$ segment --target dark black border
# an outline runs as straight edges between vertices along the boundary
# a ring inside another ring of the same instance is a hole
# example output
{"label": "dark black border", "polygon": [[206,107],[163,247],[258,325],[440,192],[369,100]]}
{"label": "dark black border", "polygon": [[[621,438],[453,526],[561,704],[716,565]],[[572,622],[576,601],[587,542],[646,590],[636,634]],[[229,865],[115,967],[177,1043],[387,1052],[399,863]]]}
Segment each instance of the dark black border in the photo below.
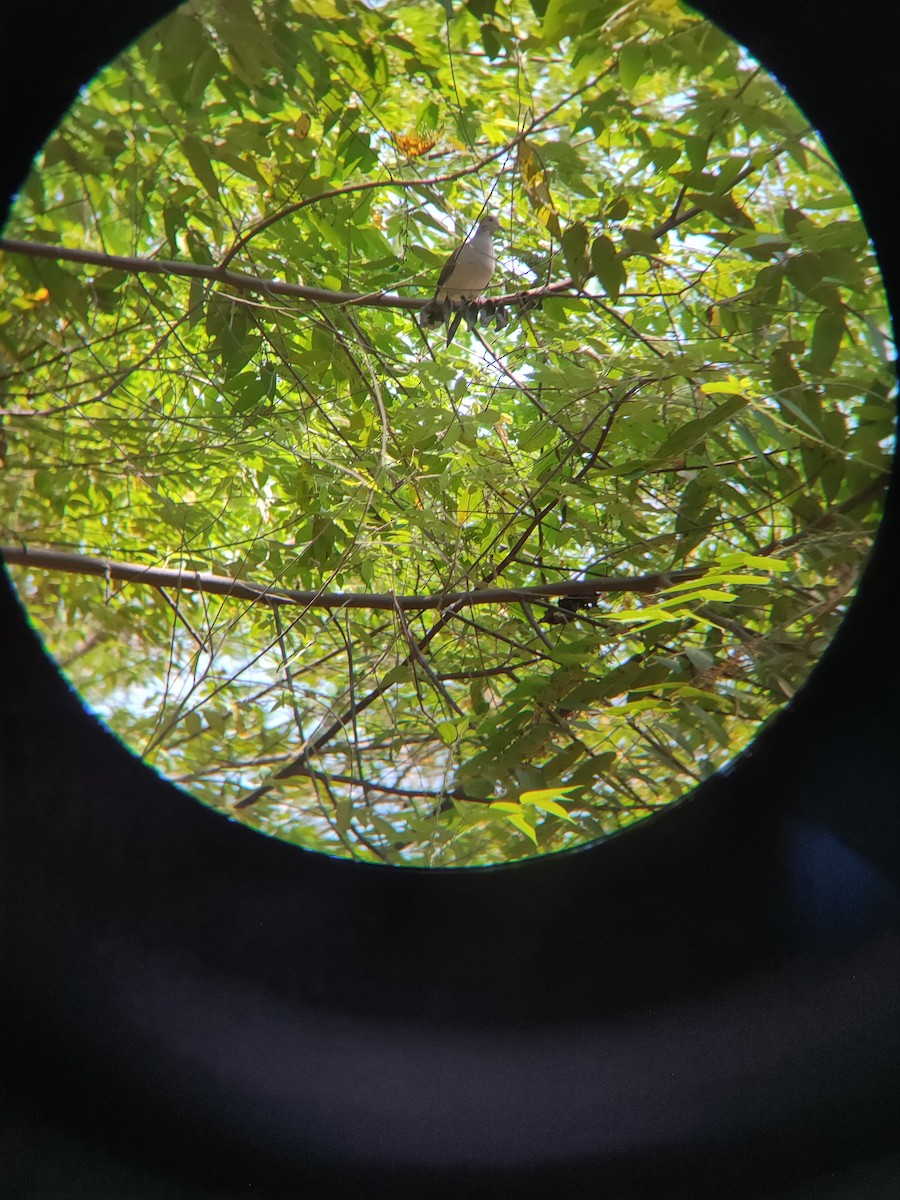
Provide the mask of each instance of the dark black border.
{"label": "dark black border", "polygon": [[[600,848],[496,871],[433,873],[368,868],[321,858],[256,835],[190,802],[139,765],[83,712],[32,634],[4,576],[0,590],[0,803],[2,813],[6,1130],[3,1147],[5,1197],[301,1195],[326,1196],[887,1196],[900,1177],[900,785],[900,674],[895,631],[900,560],[895,479],[874,557],[849,618],[804,692],[730,775],[717,777],[680,808]],[[710,3],[703,6],[782,80],[824,135],[866,215],[896,312],[896,5],[869,1]],[[0,184],[8,195],[79,85],[167,4],[92,0],[70,5],[34,0],[0,13]]]}

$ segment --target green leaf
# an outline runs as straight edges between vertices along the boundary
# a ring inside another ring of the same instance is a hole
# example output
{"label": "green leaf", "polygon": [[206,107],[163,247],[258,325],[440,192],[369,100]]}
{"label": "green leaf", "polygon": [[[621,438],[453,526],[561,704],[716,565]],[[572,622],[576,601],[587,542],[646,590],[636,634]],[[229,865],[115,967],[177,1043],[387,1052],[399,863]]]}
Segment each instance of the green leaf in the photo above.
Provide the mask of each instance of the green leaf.
{"label": "green leaf", "polygon": [[824,375],[829,372],[835,360],[843,337],[846,331],[846,323],[843,313],[825,309],[817,317],[814,328],[810,353],[804,361],[804,365],[815,375]]}
{"label": "green leaf", "polygon": [[159,80],[166,82],[176,100],[183,103],[187,97],[196,62],[209,48],[209,42],[201,24],[195,17],[180,11],[173,14],[162,28],[161,47],[158,62]]}
{"label": "green leaf", "polygon": [[676,516],[674,528],[676,534],[681,535],[701,528],[700,518],[712,490],[711,484],[700,477],[689,482],[683,492]]}
{"label": "green leaf", "polygon": [[679,457],[703,440],[714,430],[748,405],[748,398],[741,396],[732,396],[703,417],[693,419],[688,421],[667,438],[663,442],[653,453],[653,461],[664,462]]}
{"label": "green leaf", "polygon": [[655,258],[661,254],[661,248],[657,239],[647,229],[627,228],[623,232],[626,243],[633,252]]}
{"label": "green leaf", "polygon": [[189,135],[183,139],[182,148],[195,176],[213,199],[217,200],[219,196],[219,181],[211,165],[209,149],[205,146],[201,139],[194,135]]}
{"label": "green leaf", "polygon": [[627,196],[619,196],[608,205],[605,215],[605,220],[612,222],[618,222],[624,219],[627,215],[631,207],[630,202]]}
{"label": "green leaf", "polygon": [[591,264],[594,272],[609,297],[615,302],[626,282],[627,274],[625,267],[619,256],[611,239],[604,235],[594,239],[591,245]]}
{"label": "green leaf", "polygon": [[335,807],[335,822],[338,832],[345,836],[349,830],[352,818],[352,805],[349,797],[341,797],[336,800]]}
{"label": "green leaf", "polygon": [[739,206],[731,195],[688,193],[686,199],[687,203],[709,212],[722,219],[730,226],[745,229],[754,229],[754,223],[751,217]]}
{"label": "green leaf", "polygon": [[803,294],[833,310],[840,310],[840,295],[836,287],[824,279],[828,263],[823,254],[803,253],[789,259],[785,269],[787,278]]}
{"label": "green leaf", "polygon": [[575,222],[567,226],[562,235],[562,245],[567,267],[576,287],[582,287],[590,274],[590,268],[588,252],[589,237],[586,225],[582,222]]}
{"label": "green leaf", "polygon": [[446,720],[438,723],[438,728],[439,734],[446,745],[452,745],[460,741],[470,730],[470,723],[469,718],[464,716],[460,719],[455,721]]}
{"label": "green leaf", "polygon": [[[706,164],[710,145],[710,138],[701,136],[690,136],[685,139],[685,150],[692,169],[697,172],[702,172]],[[696,199],[690,202],[695,203]]]}
{"label": "green leaf", "polygon": [[646,59],[645,51],[642,45],[636,42],[632,42],[623,47],[619,55],[618,65],[619,79],[625,91],[632,91],[644,70]]}

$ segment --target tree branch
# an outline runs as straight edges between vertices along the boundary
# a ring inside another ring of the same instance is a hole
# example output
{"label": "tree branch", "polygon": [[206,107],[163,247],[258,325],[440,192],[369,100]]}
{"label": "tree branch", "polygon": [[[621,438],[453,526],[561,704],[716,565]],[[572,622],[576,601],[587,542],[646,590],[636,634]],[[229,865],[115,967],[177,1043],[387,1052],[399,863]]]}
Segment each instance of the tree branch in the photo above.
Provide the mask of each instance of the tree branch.
{"label": "tree branch", "polygon": [[[446,789],[438,790],[422,788],[410,788],[374,783],[355,776],[322,772],[308,767],[293,772],[293,777],[324,781],[334,784],[338,784],[405,798],[421,798],[435,801],[454,800],[483,805],[489,805],[494,802],[494,797],[478,797],[457,789]],[[248,802],[245,798],[234,805],[237,810],[248,806]]]}
{"label": "tree branch", "polygon": [[429,595],[400,595],[393,593],[329,592],[322,590],[302,590],[268,587],[230,577],[181,568],[161,568],[67,552],[21,546],[0,546],[0,556],[6,563],[41,570],[58,571],[159,588],[172,588],[265,603],[275,606],[292,605],[333,610],[348,608],[407,612],[514,603],[518,601],[546,602],[560,597],[587,598],[605,594],[654,592],[684,581],[700,578],[707,568],[700,567],[631,577],[619,576],[571,579],[517,588],[476,588],[465,591],[441,592]]}
{"label": "tree branch", "polygon": [[[0,250],[17,255],[86,264],[136,275],[153,274],[183,277],[227,285],[238,291],[295,297],[316,303],[343,306],[367,306],[415,311],[424,307],[430,297],[403,297],[384,292],[358,293],[319,288],[272,279],[266,279],[216,266],[172,260],[113,255],[98,251],[4,238],[0,238]],[[492,297],[494,304],[514,305],[569,291],[573,282],[567,278],[556,283]]]}

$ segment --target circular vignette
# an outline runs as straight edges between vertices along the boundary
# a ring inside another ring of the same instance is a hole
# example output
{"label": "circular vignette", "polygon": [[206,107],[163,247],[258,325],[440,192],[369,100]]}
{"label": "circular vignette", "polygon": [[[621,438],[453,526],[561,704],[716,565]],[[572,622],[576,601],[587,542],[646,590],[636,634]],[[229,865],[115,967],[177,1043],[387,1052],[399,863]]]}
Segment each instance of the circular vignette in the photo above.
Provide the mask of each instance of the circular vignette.
{"label": "circular vignette", "polygon": [[[889,1026],[874,1019],[873,1004],[884,1007],[897,994],[896,982],[883,971],[863,995],[853,961],[831,956],[828,967],[844,971],[848,989],[832,1010],[837,1043],[823,1030],[815,1071],[810,1071],[808,1061],[798,1057],[796,1026],[785,1028],[785,1012],[790,1011],[802,1021],[802,1008],[810,1026],[821,1027],[824,1003],[822,970],[808,970],[811,959],[805,942],[802,962],[780,973],[786,987],[785,1006],[776,1014],[754,1004],[748,1010],[739,1032],[740,1046],[752,1045],[760,1026],[767,1028],[769,1020],[775,1037],[781,1030],[782,1048],[789,1047],[790,1069],[775,1092],[762,1094],[759,1059],[735,1076],[728,1043],[719,1042],[720,1053],[714,1065],[719,1069],[709,1072],[706,1085],[713,1090],[732,1079],[736,1090],[724,1097],[719,1112],[732,1112],[736,1095],[760,1105],[751,1114],[757,1136],[735,1142],[732,1129],[727,1137],[718,1124],[714,1136],[699,1145],[679,1144],[673,1153],[650,1157],[644,1153],[614,1160],[594,1157],[578,1163],[558,1161],[552,1167],[536,1171],[530,1166],[514,1174],[516,1195],[547,1195],[551,1189],[568,1195],[595,1195],[597,1178],[612,1179],[622,1195],[697,1195],[697,1179],[708,1181],[710,1194],[745,1194],[749,1188],[757,1194],[795,1194],[802,1180],[815,1195],[840,1186],[849,1194],[872,1184],[871,1173],[848,1165],[861,1162],[863,1157],[885,1153],[886,1147],[896,1148],[896,1134],[884,1132],[885,1113],[892,1112],[896,1103],[896,1073],[890,1066],[896,1047],[896,1019]],[[763,774],[754,776],[752,762],[760,763],[760,755],[755,753],[725,785],[726,797],[733,802],[738,778],[744,781],[744,798],[756,791],[754,807],[761,798],[780,803],[800,800],[817,822],[825,822],[831,829],[842,824],[850,843],[862,844],[869,855],[891,864],[896,873],[896,816],[879,821],[879,815],[895,814],[897,691],[891,685],[891,641],[885,640],[883,631],[889,626],[897,589],[896,504],[889,509],[893,520],[882,527],[874,560],[849,618],[842,626],[826,662],[815,672],[813,683],[782,721],[780,719],[761,741],[780,750],[775,759],[764,755]],[[108,1141],[98,1162],[96,1152],[76,1157],[79,1181],[92,1168],[99,1187],[106,1186],[123,1161],[132,1161],[139,1154],[141,1165],[136,1172],[140,1186],[146,1187],[148,1164],[162,1170],[161,1163],[167,1154],[166,1168],[175,1162],[182,1182],[188,1163],[195,1177],[213,1175],[220,1194],[235,1185],[235,1180],[252,1179],[254,1188],[269,1185],[275,1194],[284,1194],[284,1161],[270,1139],[271,1129],[259,1129],[260,1139],[248,1155],[246,1116],[269,1115],[265,1103],[242,1110],[239,1105],[240,1127],[230,1129],[228,1138],[223,1138],[221,1128],[210,1130],[196,1111],[191,1114],[198,1132],[192,1154],[185,1148],[181,1104],[167,1104],[165,1114],[149,1111],[144,1097],[135,1092],[130,1055],[126,1055],[120,1090],[114,1093],[122,1102],[117,1107],[117,1118],[131,1114],[135,1123],[116,1144],[122,1157],[119,1163],[110,1162]],[[32,675],[16,675],[14,681],[19,696],[4,713],[6,729],[14,728],[17,713],[24,712],[26,723],[20,722],[22,741],[39,748],[33,777],[26,779],[21,773],[20,755],[11,753],[12,777],[20,780],[21,798],[32,803],[41,797],[41,782],[56,779],[56,794],[52,799],[64,802],[47,806],[46,840],[67,840],[65,856],[71,864],[83,864],[82,887],[73,887],[71,872],[63,885],[56,870],[44,878],[45,894],[38,889],[33,897],[43,903],[55,885],[66,906],[48,933],[72,935],[69,907],[99,888],[111,863],[114,874],[120,860],[111,839],[102,859],[86,856],[84,840],[69,837],[67,810],[74,784],[97,791],[94,767],[83,761],[71,779],[57,769],[54,752],[58,743],[53,723],[62,711],[42,709],[31,705],[38,686],[32,687]],[[459,998],[449,979],[455,980],[457,989],[474,974],[470,959],[457,951],[465,948],[442,940],[469,917],[468,929],[482,928],[484,911],[460,913],[460,897],[491,880],[495,885],[493,899],[498,891],[512,891],[516,879],[527,886],[515,890],[520,905],[538,877],[552,877],[555,895],[565,894],[569,876],[559,869],[564,864],[547,860],[531,864],[523,872],[456,873],[451,885],[443,872],[431,873],[427,879],[418,872],[406,872],[402,881],[390,872],[391,888],[404,887],[404,899],[415,896],[419,902],[403,908],[403,914],[424,907],[428,915],[427,929],[419,943],[401,937],[404,947],[385,946],[381,940],[371,965],[384,967],[407,954],[411,942],[427,950],[428,945],[438,945],[442,956],[449,955],[454,968],[446,977],[447,993],[433,1004],[426,1004],[428,1013],[455,1014]],[[853,73],[856,86],[847,99],[842,96],[829,124],[810,106],[807,110],[828,133],[837,125],[849,154],[840,158],[851,182],[859,180],[859,197],[864,200],[866,187],[871,207],[863,202],[875,236],[890,228],[893,219],[893,198],[889,202],[886,181],[870,170],[875,154],[867,156],[858,147],[872,144],[873,131],[886,128],[876,109],[871,123],[859,98],[863,94],[885,101],[887,72]],[[389,1171],[355,1174],[344,1158],[317,1175],[310,1163],[308,1146],[295,1162],[292,1176],[308,1185],[312,1177],[319,1195],[372,1195],[379,1185],[387,1185],[391,1194],[413,1194],[425,1178],[430,1195],[456,1196],[466,1189],[471,1194],[495,1196],[500,1186],[510,1185],[510,1175],[490,1175],[487,1170],[460,1176],[446,1171],[397,1172],[389,1181]],[[264,859],[268,867],[278,860],[296,877],[299,864],[310,865],[308,857],[281,853],[287,848],[258,840],[255,847],[234,827],[224,831],[235,836],[226,839],[217,837],[210,822],[194,821],[191,806],[154,811],[154,793],[140,793],[148,801],[147,819],[142,822],[144,829],[155,824],[157,840],[162,840],[168,818],[180,837],[187,826],[204,826],[208,842],[218,846],[225,840],[243,845],[244,858]],[[669,953],[667,961],[697,964],[698,941],[713,959],[748,943],[746,903],[733,904],[730,929],[717,923],[723,937],[707,936],[710,921],[721,917],[720,905],[702,905],[702,919],[697,922],[696,942],[690,936],[678,943],[682,954]],[[777,67],[779,53],[792,55],[781,73],[785,79],[806,78],[813,98],[815,80],[798,53],[798,20],[790,21],[792,4],[772,6],[760,18],[761,6],[751,8],[758,21],[768,16],[773,38],[770,63]],[[633,928],[634,911],[624,904],[595,904],[586,912],[583,893],[577,906],[584,940],[576,954],[581,975],[591,969],[592,956],[583,954],[585,945],[606,947],[609,922],[598,928],[596,913],[628,912],[628,920],[615,922],[635,948],[640,939]],[[60,974],[59,962],[52,956],[55,943],[49,938],[50,948],[34,940],[34,910],[27,911],[24,961],[32,968],[43,952],[49,962],[50,993],[59,997],[60,983],[81,981],[85,963],[72,958],[73,972]],[[30,1164],[28,1178],[45,1178],[56,1148],[56,1167],[70,1179],[73,1167],[73,1143],[41,1138],[41,1159]],[[584,867],[623,858],[626,840],[642,849],[657,838],[619,839],[601,848],[600,852],[579,856],[581,863],[568,860],[583,882]],[[320,884],[340,879],[343,884],[370,883],[388,874],[367,870],[347,871],[340,862],[318,864],[321,869],[313,871]],[[824,67],[853,60],[866,27],[863,21],[840,25],[841,55],[825,56]],[[559,1015],[560,993],[556,959],[543,963],[544,1003],[528,1011]],[[536,956],[533,924],[526,917],[519,928],[528,932],[516,942],[513,922],[506,928],[504,941],[495,948],[495,957],[510,963],[505,942],[515,942],[526,957]],[[641,895],[649,889],[655,902],[659,897],[646,873],[642,853],[629,858],[628,877],[635,885],[630,891],[631,904],[640,905]],[[786,1095],[805,1097],[805,1107],[799,1122],[772,1118],[764,1136],[759,1136],[759,1114],[779,1112]],[[177,901],[167,895],[167,886],[152,894],[157,916],[169,902],[178,910],[169,936],[178,944],[178,935],[183,933],[185,913],[191,911],[179,892]],[[8,638],[6,664],[29,663],[21,648],[23,629],[11,618],[1,631]],[[154,1055],[174,1028],[183,1028],[188,1011],[175,1001],[158,1030],[162,1042],[154,1045]],[[755,976],[769,979],[778,971],[779,951],[773,944],[763,957],[752,960]],[[99,1127],[109,1136],[109,1109],[91,1108],[85,1126],[93,1147]],[[133,860],[142,912],[147,900],[144,875],[148,863],[142,843]],[[57,1060],[45,1080],[47,1094],[59,1105],[60,1089],[67,1085]],[[17,1049],[34,1016],[33,1002],[24,1007],[19,1019],[6,1026],[13,1030]],[[811,898],[822,919],[820,904],[829,894],[840,909],[842,897],[835,892],[835,878],[820,878],[821,890]],[[353,994],[360,994],[360,1005],[373,1003],[370,977],[364,972],[353,975]],[[819,12],[813,33],[816,49],[821,45],[821,28],[838,29],[839,13]],[[538,1085],[539,1096],[535,1102],[542,1129],[548,1126],[548,1107],[557,1098]],[[346,1095],[358,1102],[360,1095],[360,1061],[346,1064],[346,1077],[353,1082]],[[242,962],[246,977],[259,970],[259,960],[243,946],[235,952],[235,962]],[[304,976],[321,974],[324,956],[293,955],[302,964]],[[58,1025],[53,1022],[41,1030],[34,1043],[43,1050],[58,1038]],[[422,898],[447,885],[449,905],[422,905]],[[271,926],[264,904],[253,906],[254,927],[267,932]],[[204,950],[221,921],[221,908],[217,907],[203,931]],[[684,831],[696,811],[694,804],[678,813],[679,821],[665,823]],[[720,898],[726,908],[745,884],[732,879]],[[420,1004],[420,972],[407,981],[407,997]],[[228,936],[238,940],[245,930],[246,919],[228,922]],[[195,997],[197,1028],[208,1029],[208,1015]],[[566,1127],[580,1116],[570,1105],[557,1116]],[[32,830],[24,830],[22,849],[30,852],[38,847]],[[98,1065],[95,1055],[86,1055],[87,1079],[95,1080]],[[400,908],[397,904],[377,907],[383,919],[392,912],[396,924]],[[119,909],[102,906],[104,929],[110,925],[109,910],[115,920]],[[691,894],[696,912],[696,879],[692,875],[683,892]],[[328,914],[337,889],[330,890],[319,919]],[[647,1112],[625,1111],[636,1117],[635,1125],[647,1126]],[[682,1092],[670,1111],[684,1112],[687,1099]],[[886,255],[883,261],[888,280],[896,283],[891,261]],[[23,864],[22,884],[31,885],[33,872]],[[876,1172],[883,1183],[896,1173],[896,1157],[886,1175]],[[530,1043],[518,1055],[519,1064],[528,1064]],[[245,1030],[236,1028],[233,1046],[244,1043]],[[658,905],[663,915],[674,907],[671,897]],[[242,917],[240,902],[252,899],[243,893],[231,916]],[[511,984],[515,1002],[510,1011],[518,1012],[522,999]],[[129,809],[124,793],[115,797],[119,809]],[[264,891],[264,876],[254,879],[254,892]],[[871,1038],[881,1038],[877,1056],[872,1056]],[[167,850],[177,858],[179,844],[174,838]],[[630,972],[611,973],[619,982],[630,978]],[[83,1112],[83,1092],[77,1092],[77,1112]],[[820,99],[819,113],[828,113],[827,98]],[[854,128],[848,122],[845,113],[854,113],[858,122]],[[851,1062],[854,1081],[848,1089],[847,1072]],[[109,1000],[108,978],[99,993]],[[343,960],[343,954],[328,953],[328,961]],[[166,1194],[175,1194],[175,1186],[168,1177]],[[720,816],[735,806],[730,802],[719,808]],[[657,927],[657,947],[667,945]],[[283,953],[269,956],[283,962],[291,957]],[[229,897],[228,880],[218,881],[224,885],[222,895]],[[823,63],[817,60],[815,74],[822,77]],[[841,1059],[835,1052],[838,1044],[848,1055]],[[866,1011],[866,1020],[846,1019]],[[885,1086],[885,1066],[888,1065],[891,1081]],[[705,856],[707,862],[718,856],[714,849]],[[730,14],[735,22],[741,19],[741,10]],[[66,1118],[71,1120],[76,1106],[70,1105]],[[439,1093],[445,1092],[444,1080],[437,1081]],[[29,1064],[29,1079],[34,1080],[34,1066]],[[285,1046],[276,1047],[280,1062]],[[822,1071],[831,1087],[824,1089]],[[349,1109],[358,1120],[359,1107]],[[770,1107],[765,1100],[770,1094],[774,1102]],[[753,1089],[747,1087],[748,1077],[754,1081]],[[634,1060],[629,1061],[629,1070],[634,1073]],[[132,946],[128,961],[135,961]],[[118,756],[107,754],[106,763]],[[451,914],[443,923],[440,914]],[[848,165],[855,164],[855,178]],[[30,864],[28,852],[21,857]],[[421,1087],[421,1072],[415,1077]],[[834,32],[828,44],[834,46]]]}
{"label": "circular vignette", "polygon": [[[500,863],[601,839],[665,808],[735,755],[802,684],[842,617],[868,553],[887,476],[893,404],[886,308],[864,226],[814,131],[766,74],[714,26],[672,4],[535,12],[525,3],[485,22],[428,4],[392,9],[311,4],[306,9],[186,7],[146,34],[81,97],[24,187],[5,239],[13,315],[2,332],[9,350],[4,551],[35,624],[78,690],[128,746],[193,795],[289,842],[366,861],[432,866]],[[505,231],[489,304],[429,337],[412,322],[448,249],[486,208],[499,214]]]}

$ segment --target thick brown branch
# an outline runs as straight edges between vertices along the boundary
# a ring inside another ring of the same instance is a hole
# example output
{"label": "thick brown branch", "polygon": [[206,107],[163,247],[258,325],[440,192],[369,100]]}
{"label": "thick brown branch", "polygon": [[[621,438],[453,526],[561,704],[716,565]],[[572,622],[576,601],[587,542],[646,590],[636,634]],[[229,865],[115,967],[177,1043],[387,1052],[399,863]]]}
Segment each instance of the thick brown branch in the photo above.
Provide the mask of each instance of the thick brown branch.
{"label": "thick brown branch", "polygon": [[425,595],[400,595],[393,593],[333,592],[268,587],[230,577],[181,568],[161,568],[67,552],[21,546],[0,546],[0,556],[6,563],[37,569],[101,577],[113,581],[198,592],[275,605],[291,605],[332,610],[350,608],[407,612],[545,600],[561,597],[584,598],[610,593],[641,593],[658,591],[679,582],[699,578],[704,574],[704,567],[630,577],[621,576],[572,579],[518,588],[482,588]]}
{"label": "thick brown branch", "polygon": [[[97,251],[4,238],[0,238],[0,249],[10,254],[87,264],[107,269],[115,269],[131,274],[160,274],[204,280],[229,286],[239,291],[295,297],[321,304],[355,306],[360,305],[417,311],[427,303],[428,297],[402,297],[383,292],[361,293],[324,289],[236,272],[217,266],[171,260],[113,255]],[[513,305],[568,291],[573,283],[567,279],[549,285],[493,297],[494,303]]]}

